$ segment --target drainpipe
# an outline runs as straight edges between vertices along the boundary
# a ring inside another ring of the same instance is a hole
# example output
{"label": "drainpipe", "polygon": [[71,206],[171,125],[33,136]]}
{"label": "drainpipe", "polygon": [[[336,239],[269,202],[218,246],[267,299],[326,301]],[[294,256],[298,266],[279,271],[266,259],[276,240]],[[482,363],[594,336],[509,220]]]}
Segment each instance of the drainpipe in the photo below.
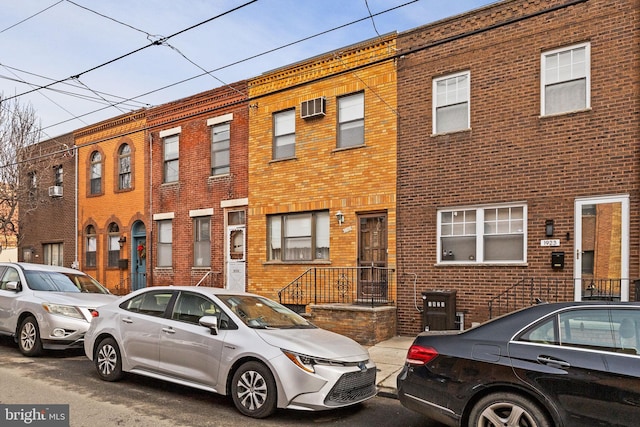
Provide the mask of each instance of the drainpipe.
{"label": "drainpipe", "polygon": [[78,212],[79,206],[78,207],[79,177],[78,178],[79,171],[78,169],[79,165],[77,145],[76,147],[75,143],[73,149],[75,160],[75,173],[74,184],[75,188],[74,203],[74,214],[75,228],[74,232],[75,256],[72,268],[79,269],[78,252],[79,248],[78,235],[78,224],[79,216]]}

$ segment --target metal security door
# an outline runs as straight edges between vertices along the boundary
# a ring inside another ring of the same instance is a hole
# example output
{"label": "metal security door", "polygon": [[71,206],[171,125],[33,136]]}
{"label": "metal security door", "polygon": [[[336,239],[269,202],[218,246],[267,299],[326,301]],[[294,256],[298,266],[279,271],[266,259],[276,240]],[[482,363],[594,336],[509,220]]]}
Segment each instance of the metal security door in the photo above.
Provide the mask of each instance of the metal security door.
{"label": "metal security door", "polygon": [[246,235],[245,216],[244,211],[232,211],[227,214],[226,251],[226,288],[238,291],[245,291],[246,287]]}

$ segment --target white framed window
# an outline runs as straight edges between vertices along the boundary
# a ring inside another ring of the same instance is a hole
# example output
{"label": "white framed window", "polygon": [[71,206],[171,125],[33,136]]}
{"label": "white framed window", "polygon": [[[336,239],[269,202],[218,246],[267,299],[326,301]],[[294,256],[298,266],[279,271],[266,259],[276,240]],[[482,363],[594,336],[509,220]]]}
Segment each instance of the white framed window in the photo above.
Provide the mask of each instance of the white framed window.
{"label": "white framed window", "polygon": [[212,126],[212,131],[211,160],[211,176],[226,174],[229,174],[230,170],[230,123],[225,123],[219,124]]}
{"label": "white framed window", "polygon": [[102,157],[101,152],[95,151],[91,154],[90,161],[91,162],[90,169],[90,194],[94,195],[97,194],[101,194],[102,190]]}
{"label": "white framed window", "polygon": [[194,267],[209,267],[211,264],[211,234],[210,230],[211,216],[193,217],[194,241]]}
{"label": "white framed window", "polygon": [[463,130],[470,128],[470,71],[463,72],[433,79],[433,105],[432,109],[433,125],[433,134],[438,134]]}
{"label": "white framed window", "polygon": [[360,92],[352,95],[345,96],[338,98],[338,127],[337,148],[343,148],[364,145],[364,93]]}
{"label": "white framed window", "polygon": [[158,230],[157,255],[157,267],[172,267],[172,219],[166,219],[157,221]]}
{"label": "white framed window", "polygon": [[97,239],[95,227],[92,225],[88,225],[85,230],[85,267],[96,267],[97,253]]}
{"label": "white framed window", "polygon": [[438,263],[521,263],[526,262],[526,239],[527,207],[525,204],[505,205],[447,209],[438,210]]}
{"label": "white framed window", "polygon": [[274,129],[273,152],[273,159],[278,159],[291,158],[295,157],[295,141],[296,137],[295,132],[295,109],[280,112],[273,114]]}
{"label": "white framed window", "polygon": [[178,181],[179,177],[179,134],[175,134],[163,138],[163,144],[164,148],[163,152],[164,164],[164,174],[163,178],[165,183],[174,182]]}
{"label": "white framed window", "polygon": [[267,251],[269,261],[295,261],[304,262],[316,260],[329,260],[329,211],[319,211],[302,213],[270,215],[267,219],[268,227]]}
{"label": "white framed window", "polygon": [[590,43],[584,43],[543,53],[541,57],[541,116],[550,115],[582,110],[590,108]]}

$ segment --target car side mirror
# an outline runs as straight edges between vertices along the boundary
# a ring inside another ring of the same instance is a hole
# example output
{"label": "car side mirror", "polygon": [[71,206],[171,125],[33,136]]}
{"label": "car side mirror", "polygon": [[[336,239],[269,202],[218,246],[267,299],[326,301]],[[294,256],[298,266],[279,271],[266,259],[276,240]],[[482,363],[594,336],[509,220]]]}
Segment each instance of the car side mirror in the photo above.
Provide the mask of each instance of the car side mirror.
{"label": "car side mirror", "polygon": [[209,328],[211,332],[211,335],[217,335],[219,330],[218,323],[218,318],[215,316],[204,316],[199,319],[199,324],[201,325]]}
{"label": "car side mirror", "polygon": [[15,292],[21,291],[21,287],[20,282],[16,281],[11,281],[6,283],[6,290],[17,291]]}

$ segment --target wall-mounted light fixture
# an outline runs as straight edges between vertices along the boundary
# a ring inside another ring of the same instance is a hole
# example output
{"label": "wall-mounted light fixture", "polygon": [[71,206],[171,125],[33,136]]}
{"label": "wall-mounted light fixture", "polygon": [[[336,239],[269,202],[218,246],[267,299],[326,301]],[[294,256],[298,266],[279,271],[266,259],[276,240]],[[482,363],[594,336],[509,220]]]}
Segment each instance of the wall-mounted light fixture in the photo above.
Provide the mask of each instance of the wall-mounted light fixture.
{"label": "wall-mounted light fixture", "polygon": [[340,226],[341,225],[342,225],[344,221],[344,215],[340,210],[335,214],[336,216],[336,218]]}
{"label": "wall-mounted light fixture", "polygon": [[118,242],[120,246],[120,248],[123,248],[125,243],[126,243],[126,236],[122,235],[118,241]]}
{"label": "wall-mounted light fixture", "polygon": [[545,225],[545,233],[546,237],[552,237],[554,233],[554,220],[546,220]]}

